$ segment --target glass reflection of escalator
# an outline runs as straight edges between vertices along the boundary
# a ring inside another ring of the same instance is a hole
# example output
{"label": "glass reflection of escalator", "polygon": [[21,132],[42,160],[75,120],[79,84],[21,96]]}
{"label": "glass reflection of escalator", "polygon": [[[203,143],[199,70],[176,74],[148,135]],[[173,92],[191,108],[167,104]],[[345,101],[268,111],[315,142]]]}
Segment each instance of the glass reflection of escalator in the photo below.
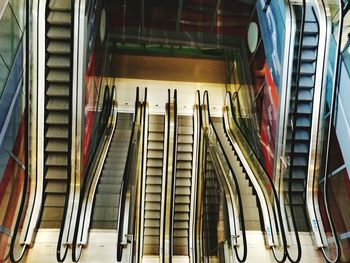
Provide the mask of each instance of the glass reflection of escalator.
{"label": "glass reflection of escalator", "polygon": [[118,113],[117,122],[113,137],[99,182],[97,188],[97,192],[95,196],[91,228],[102,229],[117,229],[120,192],[127,156],[133,120],[133,113]]}
{"label": "glass reflection of escalator", "polygon": [[47,53],[48,59],[46,63],[47,70],[46,81],[46,90],[45,99],[46,103],[45,112],[45,151],[44,153],[45,157],[44,170],[45,174],[44,191],[45,195],[40,227],[47,228],[59,228],[62,220],[67,192],[67,183],[70,166],[70,148],[69,144],[70,114],[70,62],[71,52],[70,48],[71,34],[70,26],[71,20],[71,1],[60,1],[50,0],[48,6],[48,15],[47,19],[48,29],[46,37]]}
{"label": "glass reflection of escalator", "polygon": [[164,115],[149,115],[147,141],[147,156],[145,186],[144,199],[145,197],[144,207],[143,242],[143,255],[159,256],[160,250],[161,206],[162,192],[163,160],[165,120],[164,119]]}
{"label": "glass reflection of escalator", "polygon": [[193,120],[192,116],[179,116],[178,120],[177,151],[175,189],[175,199],[173,231],[173,256],[190,256],[189,249],[190,239],[189,241],[191,204],[192,173],[193,151]]}

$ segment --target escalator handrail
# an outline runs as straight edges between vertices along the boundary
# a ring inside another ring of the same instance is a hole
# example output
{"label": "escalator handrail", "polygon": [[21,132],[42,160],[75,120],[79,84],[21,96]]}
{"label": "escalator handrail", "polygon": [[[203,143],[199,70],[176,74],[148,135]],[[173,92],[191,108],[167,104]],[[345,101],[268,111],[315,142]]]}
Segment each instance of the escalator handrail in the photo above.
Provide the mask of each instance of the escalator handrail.
{"label": "escalator handrail", "polygon": [[173,232],[174,230],[173,225],[174,227],[175,211],[175,204],[176,184],[176,180],[177,154],[177,135],[178,137],[177,131],[178,131],[177,127],[178,123],[177,108],[177,91],[175,88],[174,93],[174,140],[173,144],[174,144],[173,150],[172,171],[172,178],[173,182],[172,183],[171,204],[171,209],[170,236],[170,250],[171,248],[170,254],[170,258],[174,257],[173,256],[173,244],[174,244],[173,240],[174,236]]}
{"label": "escalator handrail", "polygon": [[[20,254],[19,257],[15,257],[14,250],[15,244],[21,223],[22,216],[24,212],[26,200],[29,196],[27,198],[27,194],[29,182],[29,146],[30,136],[29,132],[30,128],[30,124],[29,120],[30,116],[29,110],[30,104],[30,86],[29,82],[30,74],[30,67],[29,63],[30,59],[30,50],[29,45],[26,45],[25,52],[25,78],[24,82],[25,90],[25,130],[24,134],[25,166],[25,171],[22,190],[22,194],[19,208],[16,220],[12,238],[10,244],[9,253],[9,257],[12,262],[19,262],[23,257],[28,246],[24,245]],[[30,43],[30,15],[29,0],[25,0],[25,35],[25,39],[26,43]]]}
{"label": "escalator handrail", "polygon": [[136,91],[135,108],[135,113],[133,122],[132,126],[132,130],[130,138],[128,147],[128,151],[123,176],[121,189],[120,191],[121,195],[119,205],[119,212],[117,228],[118,232],[117,245],[117,260],[121,262],[123,251],[123,246],[122,244],[124,228],[124,223],[125,203],[127,191],[130,181],[130,175],[133,157],[134,153],[132,146],[135,139],[134,139],[136,132],[135,133],[136,126],[136,122],[138,118],[140,104],[139,97],[139,88],[138,86]]}
{"label": "escalator handrail", "polygon": [[[294,234],[296,238],[297,244],[298,254],[297,258],[293,260],[289,252],[288,247],[286,251],[288,258],[291,262],[299,262],[302,256],[301,245],[298,231],[293,206],[292,199],[293,201],[292,194],[292,178],[293,170],[292,165],[294,161],[294,141],[296,133],[296,129],[292,129],[292,138],[293,142],[291,144],[291,150],[290,163],[288,171],[288,197],[290,201],[290,208],[289,210],[291,214],[292,224],[293,224]],[[306,10],[306,1],[302,0],[302,14],[298,47],[297,56],[297,67],[296,72],[299,74],[296,74],[296,79],[295,83],[296,85],[295,90],[299,89],[300,72],[301,66],[302,52],[302,48],[304,33],[305,24]],[[297,102],[294,106],[293,112],[297,112]],[[296,123],[296,118],[294,118],[293,127],[295,127]],[[298,101],[298,92],[296,92],[296,101]]]}
{"label": "escalator handrail", "polygon": [[[280,227],[280,233],[281,231],[284,253],[284,255],[282,260],[278,260],[276,256],[274,255],[276,260],[279,261],[284,262],[287,256],[287,243],[286,234],[284,231],[282,213],[280,208],[280,204],[279,197],[278,195],[274,184],[265,167],[260,160],[253,149],[250,143],[247,139],[245,139],[245,141],[254,157],[254,160],[257,161],[258,166],[259,164],[259,169],[264,172],[262,174],[267,181],[268,181],[271,188],[274,200],[276,204],[277,216],[278,222],[277,220],[275,221],[279,223]],[[243,138],[246,138],[245,135],[234,117],[233,108],[232,97],[231,92],[227,91],[226,94],[229,98],[230,105],[228,106],[230,107],[229,114],[231,114],[232,118],[231,118],[234,122],[237,127]],[[275,212],[273,216],[276,216]]]}
{"label": "escalator handrail", "polygon": [[[79,203],[77,215],[77,221],[75,226],[73,239],[72,246],[72,261],[75,262],[79,261],[81,253],[81,249],[78,254],[77,247],[78,234],[80,227],[81,222],[85,222],[85,212],[82,211],[82,207],[85,200],[85,195],[87,191],[90,191],[91,185],[91,170],[94,166],[93,167],[94,162],[94,158],[91,158],[91,160],[87,166],[81,190],[81,194],[79,199]],[[108,121],[103,121],[107,116],[107,111],[109,118],[113,113],[113,109],[112,104],[113,106],[116,90],[115,86],[112,87],[112,96],[109,95],[109,87],[106,85],[104,92],[102,109],[100,115],[98,119],[98,126],[101,129],[96,129],[95,132],[97,139],[95,140],[100,141],[103,134],[108,132]],[[94,147],[91,154],[95,156],[97,151],[100,147]],[[82,219],[82,212],[84,215]]]}
{"label": "escalator handrail", "polygon": [[[136,249],[137,251],[131,255],[132,261],[136,260],[138,263],[141,259],[141,253],[142,249],[141,245],[143,241],[142,238],[141,234],[143,226],[144,226],[142,220],[142,203],[144,196],[142,196],[143,190],[143,185],[144,181],[143,179],[145,172],[146,174],[146,169],[145,164],[147,160],[147,152],[148,124],[146,120],[148,120],[148,114],[149,114],[148,110],[147,91],[147,87],[145,87],[144,99],[143,104],[142,125],[143,123],[142,132],[142,144],[141,148],[142,158],[141,173],[139,185],[140,185],[139,190],[137,195],[138,197],[138,202],[140,209],[138,209],[138,214],[139,224],[137,225],[138,229],[137,230],[139,237],[136,244]],[[134,260],[134,257],[136,253],[137,258]]]}
{"label": "escalator handrail", "polygon": [[326,150],[324,176],[325,179],[324,184],[324,200],[325,204],[326,212],[330,225],[332,234],[335,241],[336,250],[337,256],[334,261],[329,260],[328,256],[326,254],[326,248],[324,247],[321,248],[324,258],[329,262],[339,262],[341,255],[341,246],[340,242],[339,237],[336,232],[336,228],[334,220],[329,211],[330,205],[328,197],[327,199],[328,187],[329,187],[328,182],[330,180],[330,176],[328,176],[328,169],[330,165],[330,160],[329,155],[331,138],[331,134],[332,124],[335,123],[336,117],[335,111],[336,112],[337,103],[340,78],[340,74],[341,58],[342,55],[341,50],[341,45],[340,45],[343,29],[344,17],[350,8],[350,0],[344,7],[344,1],[340,1],[340,13],[339,18],[338,33],[339,39],[338,39],[336,56],[335,69],[333,76],[335,76],[335,80],[333,86],[333,91],[330,112],[328,128],[328,135],[326,145]]}
{"label": "escalator handrail", "polygon": [[[197,170],[196,168],[197,173],[192,176],[198,176],[197,181],[195,193],[198,195],[199,193],[199,185],[198,181],[200,176],[201,166],[200,158],[200,154],[202,147],[202,142],[201,138],[202,134],[201,135],[202,129],[202,118],[200,92],[199,90],[196,91],[195,100],[195,105],[197,105],[197,129],[197,142],[198,146],[196,160],[197,166]],[[199,213],[198,204],[196,201],[195,210],[194,214],[195,212],[193,223],[193,232],[192,243],[193,245],[192,258],[191,262],[193,263],[198,261],[197,258],[199,259],[203,258],[196,252],[198,252],[196,244],[197,243],[196,236],[200,236],[197,232],[197,219],[201,217]],[[195,116],[196,114],[194,112],[193,119],[195,122]]]}
{"label": "escalator handrail", "polygon": [[213,125],[210,112],[209,97],[208,91],[206,90],[203,95],[203,104],[205,101],[206,105],[207,115],[209,123],[208,123],[211,127],[214,132],[216,139],[219,144],[225,160],[227,163],[229,168],[232,175],[232,179],[234,180],[235,186],[237,192],[238,204],[240,212],[239,215],[240,223],[241,227],[243,244],[244,248],[243,251],[243,255],[240,257],[236,246],[234,247],[237,260],[240,262],[245,262],[247,257],[247,244],[246,233],[243,208],[242,199],[242,198],[237,179],[232,166],[227,155],[226,154],[222,143],[219,139],[219,137],[214,125]]}

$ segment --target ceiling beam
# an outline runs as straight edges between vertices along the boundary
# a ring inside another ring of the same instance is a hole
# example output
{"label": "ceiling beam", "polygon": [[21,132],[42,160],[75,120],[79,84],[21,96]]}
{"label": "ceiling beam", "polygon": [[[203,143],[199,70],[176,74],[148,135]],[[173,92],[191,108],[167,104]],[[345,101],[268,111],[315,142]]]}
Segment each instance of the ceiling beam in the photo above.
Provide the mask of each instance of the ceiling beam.
{"label": "ceiling beam", "polygon": [[221,0],[217,0],[216,7],[214,11],[212,22],[210,32],[213,33],[215,26],[218,12],[221,2]]}
{"label": "ceiling beam", "polygon": [[176,27],[176,31],[179,31],[180,26],[180,22],[182,14],[183,4],[183,0],[179,0],[178,3],[178,10],[177,14]]}

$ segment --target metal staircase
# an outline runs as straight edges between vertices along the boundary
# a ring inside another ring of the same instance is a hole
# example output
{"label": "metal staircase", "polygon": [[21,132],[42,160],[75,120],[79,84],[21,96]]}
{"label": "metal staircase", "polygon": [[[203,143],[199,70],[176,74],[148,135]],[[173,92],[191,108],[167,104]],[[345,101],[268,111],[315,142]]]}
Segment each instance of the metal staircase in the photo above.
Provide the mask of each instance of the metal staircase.
{"label": "metal staircase", "polygon": [[189,245],[190,217],[191,209],[190,205],[191,201],[191,192],[192,170],[193,148],[193,120],[192,116],[178,116],[178,135],[176,167],[175,190],[174,222],[173,227],[173,256],[189,256]]}
{"label": "metal staircase", "polygon": [[164,136],[164,115],[149,115],[149,122],[147,151],[146,180],[144,212],[143,246],[143,255],[150,255],[155,256],[159,255],[160,247],[159,249],[160,241],[160,228],[162,188],[163,162]]}
{"label": "metal staircase", "polygon": [[45,149],[44,153],[45,157],[44,170],[45,174],[44,193],[44,204],[41,219],[41,228],[59,228],[61,223],[67,192],[67,183],[70,166],[70,146],[69,130],[70,128],[70,70],[71,52],[70,48],[71,44],[71,1],[65,0],[50,0],[48,5],[47,16],[47,25],[46,46],[47,50],[46,71],[45,118],[44,131],[45,129]]}
{"label": "metal staircase", "polygon": [[[304,31],[298,33],[301,39],[300,56],[300,67],[299,71],[294,68],[293,77],[293,87],[295,90],[295,95],[291,102],[291,110],[290,114],[293,119],[293,126],[290,125],[287,140],[287,152],[290,152],[291,194],[291,198],[290,203],[294,212],[294,216],[296,221],[298,231],[304,231],[308,230],[308,224],[306,219],[305,200],[306,181],[307,177],[310,139],[312,116],[313,95],[315,82],[316,61],[318,44],[318,22],[312,7],[306,5],[305,12],[305,18]],[[295,52],[298,53],[299,45],[296,45]]]}
{"label": "metal staircase", "polygon": [[113,137],[99,182],[94,202],[95,203],[92,218],[92,223],[91,228],[104,229],[117,229],[120,192],[128,151],[133,119],[133,113],[118,113],[116,129]]}

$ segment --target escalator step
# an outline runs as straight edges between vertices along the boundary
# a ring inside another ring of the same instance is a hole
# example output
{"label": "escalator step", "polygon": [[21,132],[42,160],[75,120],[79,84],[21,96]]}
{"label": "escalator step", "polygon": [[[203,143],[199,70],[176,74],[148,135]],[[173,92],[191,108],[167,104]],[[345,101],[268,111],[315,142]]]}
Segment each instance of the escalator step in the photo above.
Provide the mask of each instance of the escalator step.
{"label": "escalator step", "polygon": [[65,41],[50,41],[50,42],[47,48],[48,53],[60,55],[69,55],[70,53],[70,43]]}
{"label": "escalator step", "polygon": [[[185,170],[176,170],[176,177],[183,178],[191,178],[191,170],[187,169],[183,169]],[[175,167],[178,169],[179,169],[179,167]]]}
{"label": "escalator step", "polygon": [[47,80],[50,82],[63,83],[68,83],[70,78],[69,71],[63,70],[50,70],[47,76]]}
{"label": "escalator step", "polygon": [[93,217],[93,221],[113,221],[117,222],[118,220],[118,212],[117,208],[111,207],[108,208],[110,209],[106,209],[103,207],[95,206],[94,209]]}
{"label": "escalator step", "polygon": [[148,144],[148,149],[151,150],[162,150],[163,148],[163,142],[153,141],[149,141]]}
{"label": "escalator step", "polygon": [[145,200],[147,202],[160,202],[161,200],[161,196],[158,194],[154,194],[150,193],[146,195]]}
{"label": "escalator step", "polygon": [[146,185],[146,194],[150,193],[154,193],[161,194],[161,185]]}
{"label": "escalator step", "polygon": [[302,140],[309,141],[310,139],[310,133],[308,131],[304,130],[296,130],[296,132],[295,136],[296,140]]}
{"label": "escalator step", "polygon": [[145,210],[150,211],[160,211],[161,207],[161,206],[160,202],[146,202],[145,206]]}
{"label": "escalator step", "polygon": [[146,209],[145,214],[145,220],[148,219],[154,219],[159,220],[160,216],[160,211],[147,211]]}
{"label": "escalator step", "polygon": [[159,168],[163,167],[163,161],[162,159],[158,160],[160,159],[148,159],[147,162],[147,167],[161,167]]}
{"label": "escalator step", "polygon": [[149,133],[148,138],[149,141],[158,141],[162,142],[163,145],[164,138],[164,134],[162,133],[155,133],[151,132],[153,133]]}
{"label": "escalator step", "polygon": [[47,110],[64,111],[68,111],[69,109],[69,101],[65,98],[56,98],[52,97],[48,99],[48,104],[47,102],[46,108]]}
{"label": "escalator step", "polygon": [[190,196],[186,195],[181,195],[183,196],[176,196],[175,200],[175,204],[186,204],[190,203]]}
{"label": "escalator step", "polygon": [[147,173],[148,177],[149,175],[156,176],[162,176],[162,168],[157,168],[149,167],[151,168],[147,168]]}
{"label": "escalator step", "polygon": [[66,127],[50,125],[46,133],[46,138],[57,138],[68,139],[68,128]]}
{"label": "escalator step", "polygon": [[192,153],[181,153],[181,152],[177,154],[177,160],[180,161],[192,161]]}
{"label": "escalator step", "polygon": [[65,140],[49,139],[47,144],[45,148],[46,151],[49,152],[68,152],[68,145],[66,141]]}
{"label": "escalator step", "polygon": [[145,221],[145,227],[151,227],[155,228],[160,227],[160,221],[158,220],[152,220],[148,219],[146,220]]}
{"label": "escalator step", "polygon": [[304,28],[304,35],[314,35],[318,34],[318,27],[317,23],[313,22],[308,22],[310,21],[306,22],[305,21]]}
{"label": "escalator step", "polygon": [[163,124],[164,127],[164,120],[165,122],[164,118],[165,119],[164,115],[149,115],[149,124],[153,124],[157,123],[159,124]]}
{"label": "escalator step", "polygon": [[175,220],[180,221],[188,221],[189,219],[189,213],[183,212],[182,213],[178,212],[180,213],[175,213],[174,218]]}
{"label": "escalator step", "polygon": [[317,47],[318,42],[318,38],[316,34],[316,36],[311,36],[308,35],[304,36],[302,44],[303,46],[303,48],[313,48]]}
{"label": "escalator step", "polygon": [[68,161],[67,154],[63,153],[53,153],[49,152],[48,154],[47,152],[47,157],[45,163],[45,165],[54,166],[66,166],[68,165]]}
{"label": "escalator step", "polygon": [[51,194],[46,196],[45,199],[45,206],[54,207],[62,207],[62,205],[64,205],[66,196],[62,194],[57,194],[51,193]]}
{"label": "escalator step", "polygon": [[[52,225],[57,222],[60,224],[53,226],[56,228],[60,226],[61,221],[63,213],[63,207],[45,207],[43,210],[42,218],[42,222],[45,221],[46,221],[45,223],[51,222]],[[42,223],[41,226],[42,227],[43,227]]]}
{"label": "escalator step", "polygon": [[186,230],[179,230],[175,229],[173,233],[174,235],[174,237],[188,237],[188,231]]}
{"label": "escalator step", "polygon": [[97,193],[96,195],[95,202],[95,206],[104,207],[118,207],[119,205],[119,201],[120,195],[119,193],[115,194],[107,193]]}
{"label": "escalator step", "polygon": [[301,54],[301,58],[302,62],[312,62],[316,60],[316,50],[309,49],[305,49],[300,52],[302,52]]}
{"label": "escalator step", "polygon": [[178,143],[183,143],[192,144],[193,140],[193,136],[191,135],[178,135]]}
{"label": "escalator step", "polygon": [[312,104],[311,102],[299,101],[297,104],[297,113],[300,114],[300,113],[303,114],[311,114],[312,110]]}
{"label": "escalator step", "polygon": [[67,178],[67,169],[64,167],[48,167],[46,172],[45,179],[57,179],[66,180]]}
{"label": "escalator step", "polygon": [[299,86],[302,87],[309,88],[313,88],[314,83],[313,81],[313,77],[310,77],[300,76],[299,82]]}
{"label": "escalator step", "polygon": [[177,187],[175,191],[176,195],[190,195],[190,193],[191,193],[189,188],[187,187],[181,187],[183,188]]}
{"label": "escalator step", "polygon": [[100,184],[111,184],[115,185],[116,184],[121,185],[122,181],[122,176],[116,176],[118,177],[114,176],[110,177],[111,176],[104,176],[104,175],[103,173],[100,179]]}
{"label": "escalator step", "polygon": [[67,69],[70,67],[70,59],[68,56],[56,55],[50,55],[47,64],[47,66],[52,68]]}
{"label": "escalator step", "polygon": [[312,90],[308,89],[299,89],[298,94],[298,100],[301,101],[307,101],[311,102],[313,99],[313,95]]}
{"label": "escalator step", "polygon": [[69,117],[67,114],[68,113],[56,112],[49,112],[46,121],[46,123],[49,124],[64,125],[68,125]]}
{"label": "escalator step", "polygon": [[161,185],[162,183],[162,178],[159,176],[154,177],[156,176],[154,176],[150,177],[152,176],[147,176],[146,183],[148,185],[152,184],[153,185]]}
{"label": "escalator step", "polygon": [[119,194],[120,192],[121,185],[110,185],[112,184],[107,185],[103,184],[99,184],[98,187],[98,193],[101,194]]}
{"label": "escalator step", "polygon": [[192,145],[193,144],[181,143],[183,144],[179,143],[178,142],[177,151],[180,152],[187,152],[192,153],[193,150]]}
{"label": "escalator step", "polygon": [[296,166],[306,166],[307,164],[307,158],[295,156],[293,159],[293,165]]}
{"label": "escalator step", "polygon": [[47,17],[47,22],[53,25],[70,25],[71,21],[71,15],[69,12],[55,11],[51,11],[49,14],[48,19]]}
{"label": "escalator step", "polygon": [[189,214],[190,210],[189,204],[176,204],[175,207],[175,211],[180,212],[188,212]]}
{"label": "escalator step", "polygon": [[64,11],[70,11],[71,9],[71,1],[69,0],[50,0],[49,7],[51,10]]}
{"label": "escalator step", "polygon": [[182,169],[186,169],[191,170],[192,168],[192,162],[180,162],[178,163],[176,168],[179,170]]}
{"label": "escalator step", "polygon": [[47,183],[46,187],[45,188],[45,193],[62,193],[63,197],[67,190],[67,188],[66,181],[64,180],[60,181],[54,181]]}
{"label": "escalator step", "polygon": [[153,151],[148,151],[147,154],[147,158],[160,159],[164,158],[163,157],[163,151],[159,150],[161,151],[157,151],[151,150]]}
{"label": "escalator step", "polygon": [[315,74],[315,62],[311,63],[307,63],[303,62],[305,63],[301,63],[300,68],[300,74],[305,75],[311,75]]}
{"label": "escalator step", "polygon": [[91,228],[94,229],[113,229],[113,230],[117,229],[118,225],[117,227],[117,221],[101,221],[93,220],[91,224]]}
{"label": "escalator step", "polygon": [[183,126],[178,126],[178,134],[185,135],[193,135],[193,127]]}
{"label": "escalator step", "polygon": [[55,40],[70,40],[71,36],[71,32],[70,28],[67,27],[51,26],[48,31],[47,36],[49,38]]}
{"label": "escalator step", "polygon": [[308,153],[308,144],[302,143],[296,142],[298,143],[295,143],[294,147],[294,151],[297,153]]}
{"label": "escalator step", "polygon": [[191,179],[189,178],[176,178],[176,186],[179,187],[189,187],[190,189],[191,183]]}
{"label": "escalator step", "polygon": [[187,221],[175,221],[174,224],[174,229],[188,229],[189,227],[189,222]]}
{"label": "escalator step", "polygon": [[64,97],[68,97],[69,95],[69,87],[68,85],[58,84],[50,84],[47,90],[46,94],[47,96]]}
{"label": "escalator step", "polygon": [[149,123],[149,132],[152,133],[150,132],[159,133],[164,133],[164,126],[163,124],[153,123]]}
{"label": "escalator step", "polygon": [[310,117],[304,117],[298,116],[296,122],[296,126],[299,127],[310,127],[311,123]]}

